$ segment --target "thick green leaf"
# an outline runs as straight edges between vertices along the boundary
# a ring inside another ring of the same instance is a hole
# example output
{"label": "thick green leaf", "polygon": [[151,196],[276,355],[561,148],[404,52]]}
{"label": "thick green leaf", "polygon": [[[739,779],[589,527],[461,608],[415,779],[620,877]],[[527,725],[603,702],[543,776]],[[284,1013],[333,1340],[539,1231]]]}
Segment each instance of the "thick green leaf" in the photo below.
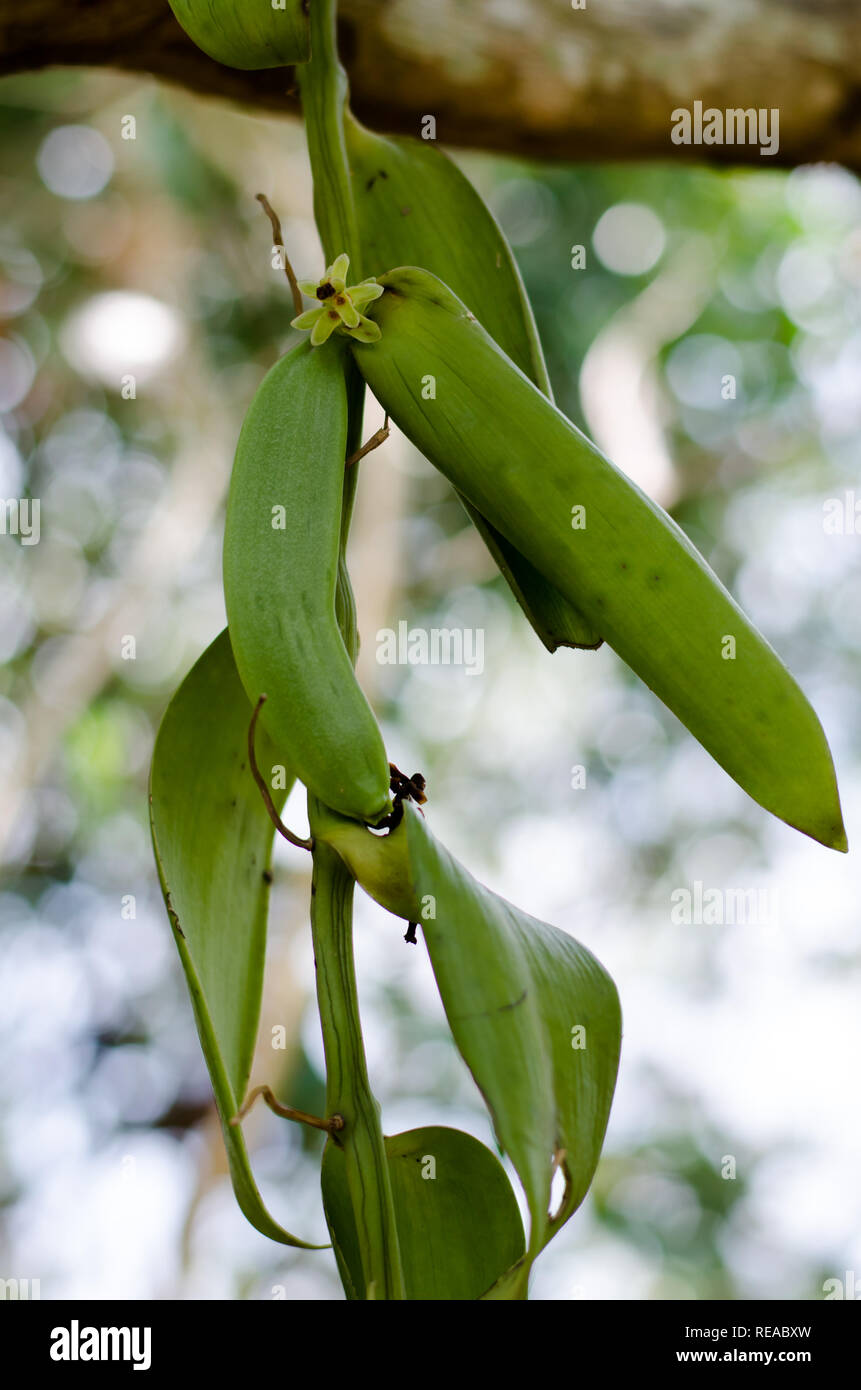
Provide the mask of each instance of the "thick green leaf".
{"label": "thick green leaf", "polygon": [[[762,634],[758,632],[678,525],[619,470],[529,381],[445,284],[422,268],[403,267],[383,277],[384,294],[368,307],[368,316],[382,329],[374,344],[353,343],[352,351],[377,399],[418,448],[600,628],[604,638],[750,796],[789,824],[839,852],[847,849],[834,767],[822,726],[801,689]],[[420,384],[427,375],[435,382],[435,395],[425,400]]]}
{"label": "thick green leaf", "polygon": [[[498,223],[464,174],[434,143],[403,137],[384,137],[369,131],[346,111],[344,129],[365,274],[380,275],[399,265],[419,265],[439,276],[467,304],[494,339],[544,394],[553,397],[532,311],[513,254]],[[551,652],[561,645],[592,648],[602,645],[596,628],[460,492],[461,500],[538,636]]]}
{"label": "thick green leaf", "polygon": [[[621,1013],[614,983],[591,953],[566,933],[526,915],[478,883],[432,836],[422,815],[407,804],[401,826],[384,838],[332,814],[316,830],[340,855],[364,889],[391,912],[420,923],[453,1036],[488,1105],[501,1147],[510,1157],[523,1183],[532,1219],[529,1254],[534,1257],[582,1201],[597,1167],[615,1085],[621,1040]],[[565,1193],[557,1212],[549,1214],[553,1162],[559,1165],[565,1177]]]}
{"label": "thick green leaf", "polygon": [[282,0],[276,5],[270,0],[169,0],[176,19],[199,48],[215,61],[237,69],[256,70],[307,62],[310,54],[310,35],[307,0]]}
{"label": "thick green leaf", "polygon": [[[258,1026],[262,991],[270,858],[274,831],[247,765],[247,736],[252,710],[238,677],[226,629],[201,657],[171,700],[156,740],[150,782],[150,808],[153,843],[163,894],[190,992],[198,1030],[222,1124],[235,1194],[245,1216],[261,1233],[284,1244],[313,1248],[282,1229],[267,1212],[255,1183],[240,1127],[228,1123],[241,1106],[249,1077]],[[273,765],[275,753],[261,730],[257,750],[261,767]],[[287,792],[272,795],[281,805]]]}
{"label": "thick green leaf", "polygon": [[501,347],[548,397],[552,393],[533,315],[511,248],[488,207],[456,164],[432,141],[379,135],[364,127],[349,112],[345,115],[344,132],[363,251],[363,274],[379,276],[400,265],[415,264],[433,272],[464,300]]}
{"label": "thick green leaf", "polygon": [[[494,1155],[474,1137],[452,1128],[432,1126],[385,1138],[407,1297],[413,1300],[474,1300],[483,1297],[524,1255],[524,1238],[519,1209],[504,1170]],[[343,1152],[330,1140],[324,1154],[322,1180],[324,1203],[341,1276],[349,1298],[366,1298],[352,1208],[349,1200]],[[522,1289],[512,1283],[508,1297],[520,1296]]]}

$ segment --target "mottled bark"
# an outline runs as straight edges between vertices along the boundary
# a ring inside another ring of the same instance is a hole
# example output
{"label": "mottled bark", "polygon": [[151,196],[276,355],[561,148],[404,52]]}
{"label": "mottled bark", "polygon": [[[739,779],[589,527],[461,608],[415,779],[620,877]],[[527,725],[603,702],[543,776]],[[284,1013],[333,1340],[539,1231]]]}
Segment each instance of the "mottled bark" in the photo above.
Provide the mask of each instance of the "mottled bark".
{"label": "mottled bark", "polygon": [[[861,166],[861,9],[856,0],[589,0],[576,9],[570,0],[341,0],[341,46],[359,116],[375,128],[418,133],[422,115],[434,114],[441,142],[565,160],[681,157],[764,166],[827,159]],[[213,63],[186,39],[163,0],[0,0],[0,72],[19,72],[59,64],[106,66],[149,72],[193,90],[276,110],[295,111],[291,71],[238,72]],[[697,101],[707,107],[779,109],[779,152],[764,158],[755,144],[677,146],[670,142],[671,112]]]}

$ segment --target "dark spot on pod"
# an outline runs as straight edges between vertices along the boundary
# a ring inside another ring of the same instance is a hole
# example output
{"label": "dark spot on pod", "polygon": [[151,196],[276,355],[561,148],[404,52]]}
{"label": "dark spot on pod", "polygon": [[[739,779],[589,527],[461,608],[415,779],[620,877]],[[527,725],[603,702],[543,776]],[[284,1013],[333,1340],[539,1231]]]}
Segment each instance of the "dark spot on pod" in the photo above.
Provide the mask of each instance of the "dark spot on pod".
{"label": "dark spot on pod", "polygon": [[333,286],[329,282],[317,288],[316,293],[317,300],[323,301],[334,296],[336,292]]}
{"label": "dark spot on pod", "polygon": [[273,876],[270,870],[264,870],[262,874],[262,879],[267,885],[271,885],[273,881]]}

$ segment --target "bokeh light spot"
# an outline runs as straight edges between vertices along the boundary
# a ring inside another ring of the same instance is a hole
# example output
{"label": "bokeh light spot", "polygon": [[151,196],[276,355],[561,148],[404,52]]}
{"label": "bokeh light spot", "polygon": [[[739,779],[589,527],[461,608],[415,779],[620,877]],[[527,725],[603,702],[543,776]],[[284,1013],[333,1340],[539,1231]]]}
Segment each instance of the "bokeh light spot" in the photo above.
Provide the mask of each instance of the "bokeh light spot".
{"label": "bokeh light spot", "polygon": [[43,140],[36,157],[37,166],[42,180],[50,191],[61,197],[69,199],[87,199],[96,196],[108,184],[114,169],[114,156],[110,144],[98,130],[84,125],[68,125],[55,128]]}
{"label": "bokeh light spot", "polygon": [[593,234],[593,245],[598,257],[607,268],[617,274],[634,276],[646,273],[657,263],[663,253],[666,239],[663,223],[653,210],[646,205],[632,202],[620,202],[609,208],[598,221]]}

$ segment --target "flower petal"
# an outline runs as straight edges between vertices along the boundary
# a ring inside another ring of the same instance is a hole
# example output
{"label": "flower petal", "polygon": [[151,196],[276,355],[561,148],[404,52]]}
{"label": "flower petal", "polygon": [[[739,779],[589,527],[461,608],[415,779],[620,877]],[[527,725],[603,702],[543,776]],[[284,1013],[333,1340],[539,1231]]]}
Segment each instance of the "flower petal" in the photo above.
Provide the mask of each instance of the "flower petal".
{"label": "flower petal", "polygon": [[345,295],[343,304],[336,303],[335,307],[345,325],[349,328],[353,328],[359,325],[360,321],[360,316],[349,297]]}
{"label": "flower petal", "polygon": [[336,289],[343,289],[346,285],[346,278],[349,266],[349,256],[345,253],[341,253],[327,270],[327,278],[335,285]]}
{"label": "flower petal", "polygon": [[302,331],[312,329],[320,317],[326,311],[321,307],[316,307],[305,311],[300,314],[291,320],[291,326]]}
{"label": "flower petal", "polygon": [[381,338],[381,331],[378,325],[366,317],[362,316],[358,327],[354,329],[350,330],[350,336],[356,340],[367,343],[374,342]]}
{"label": "flower petal", "polygon": [[301,290],[307,297],[316,298],[316,291],[320,282],[307,280],[300,280],[298,283]]}
{"label": "flower petal", "polygon": [[358,285],[350,288],[347,292],[356,308],[361,309],[384,293],[384,287],[371,280],[362,282]]}
{"label": "flower petal", "polygon": [[312,330],[310,339],[312,346],[322,345],[329,337],[340,322],[337,312],[328,310],[322,310]]}

